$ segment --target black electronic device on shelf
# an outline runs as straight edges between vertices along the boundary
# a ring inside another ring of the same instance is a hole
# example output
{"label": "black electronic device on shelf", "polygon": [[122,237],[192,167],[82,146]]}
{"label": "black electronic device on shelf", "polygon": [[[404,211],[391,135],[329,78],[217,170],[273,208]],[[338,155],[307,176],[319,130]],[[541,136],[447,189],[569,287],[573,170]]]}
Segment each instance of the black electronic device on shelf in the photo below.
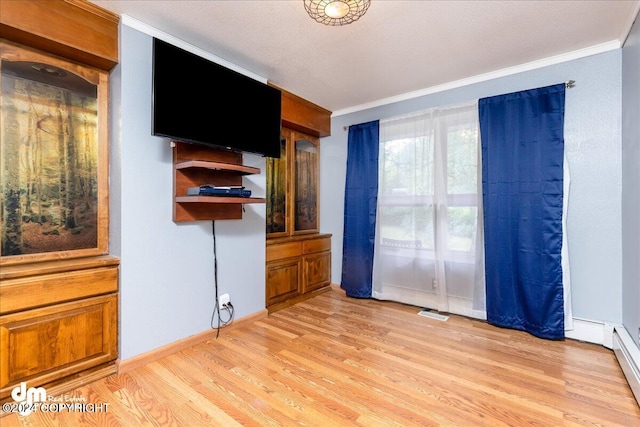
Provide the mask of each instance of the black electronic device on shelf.
{"label": "black electronic device on shelf", "polygon": [[251,190],[247,190],[241,186],[222,186],[206,185],[202,185],[197,187],[191,187],[187,188],[187,196],[215,196],[222,197],[226,196],[231,197],[244,197],[249,198],[251,195]]}

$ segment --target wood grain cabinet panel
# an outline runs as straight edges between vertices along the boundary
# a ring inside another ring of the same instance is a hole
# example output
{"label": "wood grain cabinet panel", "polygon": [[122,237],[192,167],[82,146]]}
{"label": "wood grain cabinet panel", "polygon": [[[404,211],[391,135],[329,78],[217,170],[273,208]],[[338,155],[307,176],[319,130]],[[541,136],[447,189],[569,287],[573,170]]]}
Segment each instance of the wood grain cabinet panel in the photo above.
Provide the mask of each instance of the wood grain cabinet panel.
{"label": "wood grain cabinet panel", "polygon": [[302,247],[300,242],[295,242],[285,243],[287,242],[279,244],[270,246],[267,251],[266,257],[266,261],[268,262],[287,258],[298,257],[302,255]]}
{"label": "wood grain cabinet panel", "polygon": [[79,299],[85,297],[115,292],[118,288],[118,266],[81,270],[19,278],[10,280],[3,280],[0,290],[0,314],[6,314],[20,310],[24,310],[46,305]]}
{"label": "wood grain cabinet panel", "polygon": [[320,253],[307,255],[303,258],[303,268],[305,280],[303,288],[303,293],[307,293],[319,288],[330,285],[331,259],[331,251],[325,251]]}
{"label": "wood grain cabinet panel", "polygon": [[2,369],[0,376],[0,399],[6,398],[13,387],[23,381],[27,381],[31,384],[46,384],[55,380],[116,359],[117,355],[117,294],[98,297],[0,316],[0,365]]}
{"label": "wood grain cabinet panel", "polygon": [[331,239],[326,237],[323,238],[319,238],[308,240],[302,242],[302,253],[306,254],[324,251],[331,251]]}
{"label": "wood grain cabinet panel", "polygon": [[267,283],[266,290],[266,307],[274,304],[299,295],[301,286],[301,259],[297,257],[272,262],[267,264],[266,273],[266,279]]}

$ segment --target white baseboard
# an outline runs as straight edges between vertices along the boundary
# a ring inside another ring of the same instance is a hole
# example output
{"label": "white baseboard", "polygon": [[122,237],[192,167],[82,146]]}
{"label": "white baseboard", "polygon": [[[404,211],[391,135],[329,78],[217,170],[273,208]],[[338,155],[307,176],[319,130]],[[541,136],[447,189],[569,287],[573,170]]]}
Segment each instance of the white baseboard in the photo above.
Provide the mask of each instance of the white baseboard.
{"label": "white baseboard", "polygon": [[640,406],[640,350],[627,331],[623,326],[615,326],[614,331],[612,335],[613,339],[613,349],[623,372],[638,403]]}
{"label": "white baseboard", "polygon": [[624,326],[616,324],[607,324],[600,322],[583,319],[574,319],[574,329],[569,331],[565,331],[566,338],[578,340],[602,345],[614,351],[616,357],[638,404],[640,404],[640,350]]}
{"label": "white baseboard", "polygon": [[573,323],[574,329],[565,331],[565,337],[576,340],[602,345],[612,350],[612,338],[614,327],[613,325],[600,322],[577,318],[573,318]]}

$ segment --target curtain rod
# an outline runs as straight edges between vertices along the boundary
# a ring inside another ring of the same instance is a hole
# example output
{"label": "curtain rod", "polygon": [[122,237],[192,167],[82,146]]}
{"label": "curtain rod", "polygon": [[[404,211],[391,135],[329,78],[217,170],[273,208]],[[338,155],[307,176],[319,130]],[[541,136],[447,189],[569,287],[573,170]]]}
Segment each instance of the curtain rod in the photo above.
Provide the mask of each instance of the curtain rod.
{"label": "curtain rod", "polygon": [[[575,80],[569,80],[565,82],[565,88],[568,89],[575,87]],[[343,131],[347,131],[349,128],[349,126],[343,126]]]}

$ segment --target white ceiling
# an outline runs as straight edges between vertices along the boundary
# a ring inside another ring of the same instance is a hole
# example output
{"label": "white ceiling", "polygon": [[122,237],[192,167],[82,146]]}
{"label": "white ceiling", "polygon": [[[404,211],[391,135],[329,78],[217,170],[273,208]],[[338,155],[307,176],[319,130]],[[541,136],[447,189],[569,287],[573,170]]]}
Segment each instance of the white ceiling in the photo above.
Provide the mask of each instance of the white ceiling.
{"label": "white ceiling", "polygon": [[425,1],[373,0],[367,14],[355,23],[341,27],[328,27],[314,21],[305,12],[302,0],[199,0],[160,1],[120,0],[90,0],[95,4],[118,14],[127,16],[162,31],[263,77],[283,88],[332,111],[353,109],[385,99],[487,74],[533,62],[595,53],[621,47],[640,6],[640,0],[616,1],[567,1],[549,0],[527,1]]}

